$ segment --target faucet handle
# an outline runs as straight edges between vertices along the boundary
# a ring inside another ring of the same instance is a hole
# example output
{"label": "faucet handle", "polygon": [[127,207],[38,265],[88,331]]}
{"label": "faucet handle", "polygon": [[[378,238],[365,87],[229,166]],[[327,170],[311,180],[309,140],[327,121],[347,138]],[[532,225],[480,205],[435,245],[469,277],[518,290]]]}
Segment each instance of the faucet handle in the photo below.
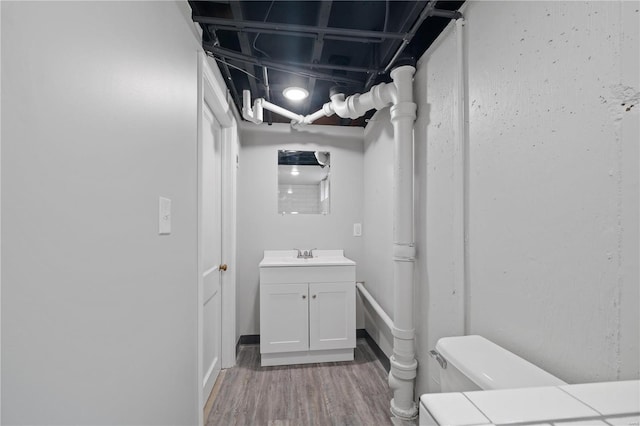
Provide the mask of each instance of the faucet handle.
{"label": "faucet handle", "polygon": [[297,250],[297,258],[302,258],[303,256],[301,250],[297,248],[294,248],[294,250]]}
{"label": "faucet handle", "polygon": [[314,249],[309,250],[308,255],[311,259],[313,256],[313,251],[318,249],[316,248],[312,248]]}

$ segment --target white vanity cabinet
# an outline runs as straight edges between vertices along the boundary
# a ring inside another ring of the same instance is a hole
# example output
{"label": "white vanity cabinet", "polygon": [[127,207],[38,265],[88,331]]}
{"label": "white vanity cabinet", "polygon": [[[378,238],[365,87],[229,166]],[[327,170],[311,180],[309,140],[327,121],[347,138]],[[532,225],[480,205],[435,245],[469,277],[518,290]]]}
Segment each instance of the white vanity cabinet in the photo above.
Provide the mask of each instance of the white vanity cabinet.
{"label": "white vanity cabinet", "polygon": [[308,333],[309,318],[308,283],[298,283],[280,284],[276,283],[266,284],[260,284],[260,332],[261,354],[270,353],[304,351],[309,349]]}
{"label": "white vanity cabinet", "polygon": [[[353,350],[355,342],[355,262],[345,258],[340,250],[317,251],[318,256],[311,259],[298,259],[294,256],[278,258],[270,253],[282,254],[284,251],[265,251],[265,258],[260,264],[260,340],[261,362],[262,366],[353,360]],[[331,257],[328,253],[336,255]]]}

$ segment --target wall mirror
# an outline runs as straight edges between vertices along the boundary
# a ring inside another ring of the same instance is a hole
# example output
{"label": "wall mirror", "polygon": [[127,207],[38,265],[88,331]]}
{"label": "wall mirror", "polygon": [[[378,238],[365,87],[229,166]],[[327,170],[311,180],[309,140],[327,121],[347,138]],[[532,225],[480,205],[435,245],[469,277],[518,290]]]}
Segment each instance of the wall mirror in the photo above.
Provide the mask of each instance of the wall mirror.
{"label": "wall mirror", "polygon": [[278,150],[278,212],[282,214],[328,214],[330,210],[330,153],[325,151]]}

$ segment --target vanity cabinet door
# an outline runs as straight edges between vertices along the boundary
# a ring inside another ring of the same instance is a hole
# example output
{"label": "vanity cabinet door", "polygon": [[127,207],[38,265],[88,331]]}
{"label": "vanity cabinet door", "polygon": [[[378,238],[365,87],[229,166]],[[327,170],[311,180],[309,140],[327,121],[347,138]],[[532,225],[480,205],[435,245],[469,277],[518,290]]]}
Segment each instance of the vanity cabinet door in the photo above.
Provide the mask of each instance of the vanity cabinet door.
{"label": "vanity cabinet door", "polygon": [[336,283],[309,283],[309,349],[317,350],[352,348],[356,347],[355,324],[355,282],[340,282]]}
{"label": "vanity cabinet door", "polygon": [[284,352],[307,351],[309,347],[308,330],[308,286],[305,282],[300,284],[269,284],[260,286],[260,353],[273,353]]}

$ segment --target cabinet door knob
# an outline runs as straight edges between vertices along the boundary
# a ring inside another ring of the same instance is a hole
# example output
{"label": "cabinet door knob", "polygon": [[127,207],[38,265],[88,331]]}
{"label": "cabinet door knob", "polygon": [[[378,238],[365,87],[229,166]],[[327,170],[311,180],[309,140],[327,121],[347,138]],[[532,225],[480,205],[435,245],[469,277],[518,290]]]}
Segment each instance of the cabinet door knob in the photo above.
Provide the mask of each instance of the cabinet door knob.
{"label": "cabinet door knob", "polygon": [[312,298],[315,299],[316,299],[317,295],[313,295]]}
{"label": "cabinet door knob", "polygon": [[306,295],[302,295],[302,299],[306,299],[307,296]]}

